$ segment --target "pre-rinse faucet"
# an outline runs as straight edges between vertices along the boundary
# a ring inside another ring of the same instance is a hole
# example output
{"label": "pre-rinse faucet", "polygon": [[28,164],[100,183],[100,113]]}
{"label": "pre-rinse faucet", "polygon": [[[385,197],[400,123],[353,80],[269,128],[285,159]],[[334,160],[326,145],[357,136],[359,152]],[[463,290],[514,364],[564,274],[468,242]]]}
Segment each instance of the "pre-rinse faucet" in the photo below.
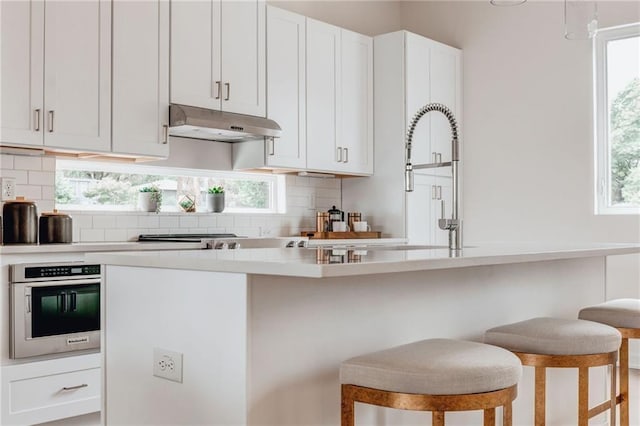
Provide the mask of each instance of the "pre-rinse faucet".
{"label": "pre-rinse faucet", "polygon": [[[458,179],[459,147],[457,123],[452,111],[444,105],[437,103],[429,103],[418,110],[411,121],[407,132],[405,150],[406,157],[405,176],[405,191],[410,192],[414,190],[414,169],[438,168],[451,166],[452,174],[452,212],[451,219],[445,219],[444,199],[442,200],[441,209],[441,217],[438,221],[438,225],[440,229],[449,231],[449,249],[458,251],[462,249],[462,222],[458,215],[459,196]],[[411,152],[413,133],[418,122],[427,112],[436,111],[443,113],[449,121],[452,135],[451,146],[452,150],[451,161],[412,165],[411,160]]]}

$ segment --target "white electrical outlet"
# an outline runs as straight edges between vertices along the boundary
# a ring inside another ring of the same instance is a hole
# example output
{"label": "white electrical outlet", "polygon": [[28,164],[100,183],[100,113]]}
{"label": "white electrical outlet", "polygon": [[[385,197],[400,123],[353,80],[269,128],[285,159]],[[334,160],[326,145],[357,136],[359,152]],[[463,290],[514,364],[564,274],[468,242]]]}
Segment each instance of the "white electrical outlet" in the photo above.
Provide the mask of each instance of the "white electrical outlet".
{"label": "white electrical outlet", "polygon": [[183,381],[182,371],[183,367],[183,354],[160,348],[154,348],[153,363],[153,375],[162,378],[180,383]]}
{"label": "white electrical outlet", "polygon": [[15,199],[16,194],[15,193],[15,178],[2,177],[4,178],[0,178],[0,200],[4,201],[7,200],[11,200]]}

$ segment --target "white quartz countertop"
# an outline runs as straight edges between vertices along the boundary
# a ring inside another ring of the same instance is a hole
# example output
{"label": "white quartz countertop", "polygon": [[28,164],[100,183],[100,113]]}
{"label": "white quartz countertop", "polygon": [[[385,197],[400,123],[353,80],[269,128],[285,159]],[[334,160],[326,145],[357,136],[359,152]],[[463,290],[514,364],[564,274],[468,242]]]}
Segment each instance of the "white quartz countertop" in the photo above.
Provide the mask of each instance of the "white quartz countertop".
{"label": "white quartz countertop", "polygon": [[21,244],[0,246],[0,255],[5,254],[27,254],[50,253],[96,252],[127,251],[140,251],[151,250],[155,251],[164,250],[182,250],[197,249],[201,247],[201,243],[165,242],[97,242],[95,243],[50,244]]}
{"label": "white quartz countertop", "polygon": [[314,278],[348,276],[428,270],[460,268],[467,267],[556,260],[640,253],[640,243],[533,244],[497,243],[475,245],[464,250],[453,257],[446,248],[426,249],[401,249],[397,247],[358,249],[291,248],[273,249],[269,248],[228,250],[192,250],[96,253],[88,253],[85,260],[110,265],[176,269],[270,275],[309,277]]}

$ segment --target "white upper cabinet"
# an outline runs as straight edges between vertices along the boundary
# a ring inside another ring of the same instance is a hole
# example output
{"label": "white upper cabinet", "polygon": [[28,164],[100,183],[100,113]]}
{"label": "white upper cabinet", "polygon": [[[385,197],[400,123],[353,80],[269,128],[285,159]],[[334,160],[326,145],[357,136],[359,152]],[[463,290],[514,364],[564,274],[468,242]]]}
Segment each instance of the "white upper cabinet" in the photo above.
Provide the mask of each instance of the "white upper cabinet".
{"label": "white upper cabinet", "polygon": [[[406,33],[406,50],[405,54],[406,68],[406,92],[407,126],[417,110],[428,103],[440,103],[446,106],[452,111],[459,123],[462,115],[461,100],[461,54],[460,50],[442,44],[411,33]],[[412,160],[414,164],[425,163],[446,162],[451,160],[451,131],[449,123],[445,116],[440,113],[428,113],[417,125],[413,140]],[[451,175],[450,168],[438,168],[425,172],[437,175]]]}
{"label": "white upper cabinet", "polygon": [[266,153],[266,165],[273,167],[296,168],[302,169],[306,168],[306,107],[305,84],[305,17],[301,15],[267,5],[267,87],[269,95],[267,99],[267,117],[277,122],[282,129],[282,135],[273,142],[268,144],[268,149]]}
{"label": "white upper cabinet", "polygon": [[12,144],[42,146],[44,142],[42,121],[44,93],[44,3],[40,1],[2,1],[0,5],[0,35],[1,71],[0,142]]}
{"label": "white upper cabinet", "polygon": [[307,18],[307,169],[352,174],[373,174],[373,57],[372,38]]}
{"label": "white upper cabinet", "polygon": [[341,28],[311,19],[307,19],[307,51],[306,60],[307,80],[307,168],[322,171],[336,171],[341,161],[342,151],[338,144],[339,137],[341,113],[340,94],[340,77],[341,45],[340,40]]}
{"label": "white upper cabinet", "polygon": [[2,21],[2,91],[1,142],[9,144],[93,151],[110,151],[111,81],[111,1],[62,2],[53,1],[0,2]]}
{"label": "white upper cabinet", "polygon": [[373,174],[373,39],[369,37],[343,29],[341,33],[341,93],[340,100],[342,116],[340,120],[341,130],[339,137],[339,149],[342,148],[342,162],[340,163],[342,171],[363,174]]}
{"label": "white upper cabinet", "polygon": [[263,1],[230,1],[209,0],[205,1],[172,1],[171,8],[171,102],[213,109],[260,116],[265,116],[265,5]]}
{"label": "white upper cabinet", "polygon": [[115,0],[113,5],[113,86],[112,147],[113,153],[166,157],[170,153],[167,138],[169,91],[169,3],[165,0],[147,1]]}

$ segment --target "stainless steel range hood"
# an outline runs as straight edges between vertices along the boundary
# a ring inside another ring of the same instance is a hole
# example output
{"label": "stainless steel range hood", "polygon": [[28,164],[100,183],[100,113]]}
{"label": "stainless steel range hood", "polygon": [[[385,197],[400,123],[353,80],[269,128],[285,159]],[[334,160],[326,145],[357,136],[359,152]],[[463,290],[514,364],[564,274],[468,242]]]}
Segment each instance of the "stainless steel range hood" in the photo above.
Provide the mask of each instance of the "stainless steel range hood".
{"label": "stainless steel range hood", "polygon": [[274,121],[266,118],[241,114],[233,113],[177,104],[170,104],[169,113],[170,117],[169,124],[169,135],[176,136],[225,142],[239,142],[260,139],[266,137],[272,138],[281,136],[281,127]]}

